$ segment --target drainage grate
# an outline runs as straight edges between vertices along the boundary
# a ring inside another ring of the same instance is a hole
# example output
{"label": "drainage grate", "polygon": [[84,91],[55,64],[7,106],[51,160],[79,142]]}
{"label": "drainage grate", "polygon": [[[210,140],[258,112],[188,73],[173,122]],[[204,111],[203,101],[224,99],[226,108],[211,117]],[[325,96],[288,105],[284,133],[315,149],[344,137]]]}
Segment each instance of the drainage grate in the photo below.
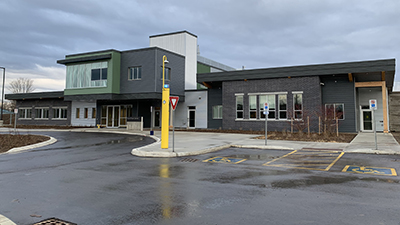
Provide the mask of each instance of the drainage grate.
{"label": "drainage grate", "polygon": [[194,162],[198,161],[198,159],[188,158],[184,158],[179,161],[181,162]]}
{"label": "drainage grate", "polygon": [[32,225],[78,225],[75,223],[73,223],[66,221],[56,218],[51,218],[44,220],[40,222],[35,223]]}

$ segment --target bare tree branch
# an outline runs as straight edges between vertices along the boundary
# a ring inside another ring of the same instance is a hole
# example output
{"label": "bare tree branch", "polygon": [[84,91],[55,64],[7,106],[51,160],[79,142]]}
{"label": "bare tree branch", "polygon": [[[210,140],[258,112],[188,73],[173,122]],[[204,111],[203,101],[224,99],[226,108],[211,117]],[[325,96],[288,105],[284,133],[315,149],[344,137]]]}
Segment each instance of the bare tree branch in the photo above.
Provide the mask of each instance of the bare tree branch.
{"label": "bare tree branch", "polygon": [[7,87],[9,91],[10,91],[13,93],[30,93],[34,91],[35,89],[33,86],[33,80],[28,78],[19,78],[16,80],[12,80],[14,81],[10,82],[9,86]]}

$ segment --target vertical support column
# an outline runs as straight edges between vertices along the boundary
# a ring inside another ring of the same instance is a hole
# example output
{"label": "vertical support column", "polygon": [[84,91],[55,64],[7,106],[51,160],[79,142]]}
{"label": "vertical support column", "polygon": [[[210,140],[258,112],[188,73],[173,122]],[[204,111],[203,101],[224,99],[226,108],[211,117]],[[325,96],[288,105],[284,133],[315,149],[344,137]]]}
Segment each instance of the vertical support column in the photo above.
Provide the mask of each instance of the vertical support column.
{"label": "vertical support column", "polygon": [[382,81],[382,103],[383,113],[384,129],[384,133],[388,133],[389,132],[388,127],[388,118],[387,99],[387,95],[386,82],[384,81]]}

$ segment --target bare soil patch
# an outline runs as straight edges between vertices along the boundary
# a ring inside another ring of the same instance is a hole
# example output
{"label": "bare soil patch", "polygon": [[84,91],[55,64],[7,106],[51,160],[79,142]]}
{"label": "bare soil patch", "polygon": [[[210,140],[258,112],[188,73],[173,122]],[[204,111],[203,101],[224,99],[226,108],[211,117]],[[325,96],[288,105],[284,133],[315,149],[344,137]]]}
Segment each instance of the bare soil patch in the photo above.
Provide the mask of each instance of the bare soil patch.
{"label": "bare soil patch", "polygon": [[38,143],[49,140],[50,138],[45,136],[35,135],[27,134],[29,135],[15,134],[0,134],[0,153],[2,153],[6,152],[11,149],[16,147],[20,147],[24,146]]}

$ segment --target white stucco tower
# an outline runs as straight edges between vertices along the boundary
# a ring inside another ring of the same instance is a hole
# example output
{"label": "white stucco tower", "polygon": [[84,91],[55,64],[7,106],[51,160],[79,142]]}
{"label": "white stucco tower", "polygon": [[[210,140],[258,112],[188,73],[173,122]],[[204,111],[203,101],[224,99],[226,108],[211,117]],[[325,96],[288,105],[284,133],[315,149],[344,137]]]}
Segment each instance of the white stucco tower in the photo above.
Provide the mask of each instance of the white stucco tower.
{"label": "white stucco tower", "polygon": [[197,89],[196,75],[197,73],[197,36],[186,31],[177,32],[157,35],[150,36],[150,47],[159,47],[181,55],[185,56],[185,90],[192,90]]}

